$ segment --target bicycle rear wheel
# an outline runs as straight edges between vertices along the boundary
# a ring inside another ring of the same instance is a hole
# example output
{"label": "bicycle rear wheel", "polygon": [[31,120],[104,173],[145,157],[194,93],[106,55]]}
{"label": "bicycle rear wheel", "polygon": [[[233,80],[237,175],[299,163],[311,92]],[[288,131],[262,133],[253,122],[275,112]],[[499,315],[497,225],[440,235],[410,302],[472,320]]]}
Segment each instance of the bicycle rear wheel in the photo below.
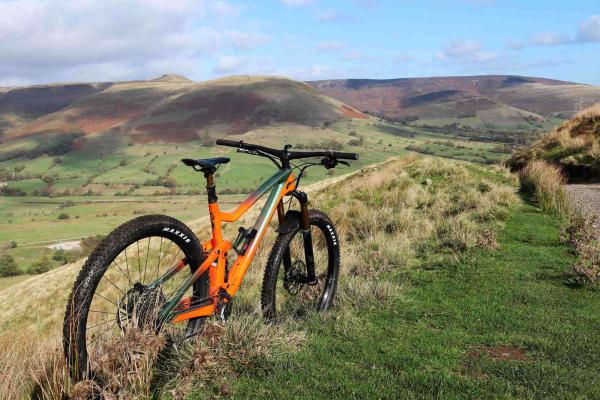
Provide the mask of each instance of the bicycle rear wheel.
{"label": "bicycle rear wheel", "polygon": [[[183,338],[198,333],[205,319],[199,318],[189,320],[186,327],[168,323],[157,317],[160,309],[172,296],[177,287],[195,271],[205,258],[197,238],[188,227],[178,220],[162,215],[146,215],[134,219],[118,227],[102,241],[89,257],[78,275],[67,304],[63,332],[64,351],[72,377],[76,380],[92,377],[100,356],[113,341],[121,339],[132,328],[144,330],[149,328],[155,332],[167,332],[171,335]],[[184,295],[192,300],[206,298],[208,291],[208,274],[204,274]],[[149,286],[181,260],[185,260],[180,271],[156,287]]]}

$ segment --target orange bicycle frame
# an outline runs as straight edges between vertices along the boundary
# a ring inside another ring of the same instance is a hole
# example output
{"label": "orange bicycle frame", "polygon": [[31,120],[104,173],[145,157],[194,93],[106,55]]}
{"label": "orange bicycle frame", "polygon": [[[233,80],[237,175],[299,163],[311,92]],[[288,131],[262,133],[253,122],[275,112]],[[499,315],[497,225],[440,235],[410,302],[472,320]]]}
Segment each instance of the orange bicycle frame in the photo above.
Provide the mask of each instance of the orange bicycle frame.
{"label": "orange bicycle frame", "polygon": [[[209,198],[209,212],[213,238],[203,243],[203,249],[207,255],[203,262],[198,267],[176,290],[173,298],[168,300],[161,312],[162,317],[173,322],[180,322],[192,318],[209,316],[215,314],[218,298],[228,302],[239,289],[246,272],[269,225],[275,212],[282,203],[282,198],[296,189],[296,180],[290,168],[283,168],[276,173],[251,194],[234,210],[230,212],[221,211],[218,204],[212,175],[206,175]],[[223,239],[221,224],[235,222],[251,208],[269,189],[271,191],[253,227],[255,231],[254,237],[248,242],[244,252],[240,253],[226,275],[226,267],[227,255],[232,248],[232,242]],[[209,280],[209,291],[208,304],[198,306],[194,306],[190,298],[182,299],[186,291],[208,270]],[[184,268],[187,263],[187,259],[182,259],[164,275],[150,285],[158,286]]]}

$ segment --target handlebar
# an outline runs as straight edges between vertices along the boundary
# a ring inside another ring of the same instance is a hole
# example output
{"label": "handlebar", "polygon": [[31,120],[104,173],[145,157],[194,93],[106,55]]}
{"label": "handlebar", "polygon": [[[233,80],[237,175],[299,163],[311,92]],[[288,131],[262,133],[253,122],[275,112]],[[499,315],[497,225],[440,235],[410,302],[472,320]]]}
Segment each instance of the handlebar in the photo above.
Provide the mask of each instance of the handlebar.
{"label": "handlebar", "polygon": [[259,145],[252,144],[241,141],[234,141],[222,139],[217,139],[216,144],[219,145],[232,147],[247,150],[255,150],[263,152],[287,161],[297,159],[315,157],[325,157],[339,159],[354,160],[358,160],[359,157],[357,153],[347,153],[328,150],[326,151],[310,151],[304,152],[288,151],[286,145],[285,150],[278,150]]}

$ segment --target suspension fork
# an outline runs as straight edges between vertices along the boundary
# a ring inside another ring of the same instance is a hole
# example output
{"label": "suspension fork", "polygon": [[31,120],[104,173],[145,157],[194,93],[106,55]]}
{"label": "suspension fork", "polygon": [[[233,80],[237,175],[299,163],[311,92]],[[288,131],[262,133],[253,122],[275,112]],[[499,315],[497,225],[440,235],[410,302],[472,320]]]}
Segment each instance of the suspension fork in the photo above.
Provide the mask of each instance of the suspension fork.
{"label": "suspension fork", "polygon": [[297,191],[293,193],[300,203],[300,226],[302,234],[305,253],[305,257],[307,273],[307,282],[309,285],[313,285],[317,283],[315,272],[314,255],[313,250],[312,235],[309,221],[308,208],[308,197],[306,193]]}
{"label": "suspension fork", "polygon": [[[284,269],[287,274],[290,269],[291,269],[291,256],[289,246],[285,250],[283,258]],[[278,204],[277,208],[278,220],[280,225],[283,224],[285,217],[284,207],[283,202],[283,198]]]}

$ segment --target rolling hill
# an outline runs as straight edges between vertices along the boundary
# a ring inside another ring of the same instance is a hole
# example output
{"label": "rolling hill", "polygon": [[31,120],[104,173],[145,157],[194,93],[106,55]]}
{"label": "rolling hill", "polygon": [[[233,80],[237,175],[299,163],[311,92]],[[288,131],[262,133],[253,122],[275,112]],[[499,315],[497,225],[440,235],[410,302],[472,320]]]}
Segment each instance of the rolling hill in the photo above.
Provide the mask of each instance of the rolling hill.
{"label": "rolling hill", "polygon": [[357,79],[341,80],[327,80],[308,82],[314,87],[325,94],[351,105],[359,110],[391,119],[404,121],[414,126],[438,126],[461,128],[527,131],[552,127],[581,110],[594,104],[600,102],[600,87],[548,79],[516,76],[489,75],[482,76],[411,78],[380,80]]}
{"label": "rolling hill", "polygon": [[51,85],[4,89],[0,94],[0,157],[6,159],[37,152],[52,153],[47,151],[48,142],[53,142],[50,147],[55,148],[57,140],[61,144],[55,153],[64,152],[70,148],[79,149],[91,146],[95,148],[100,144],[108,149],[129,144],[142,144],[151,142],[174,143],[188,142],[215,134],[224,135],[242,134],[256,128],[281,123],[317,127],[344,117],[367,118],[364,114],[338,101],[321,94],[309,85],[283,78],[238,76],[203,82],[194,82],[178,75],[165,75],[154,80],[107,83]]}
{"label": "rolling hill", "polygon": [[571,119],[526,147],[517,150],[506,163],[514,172],[523,168],[531,161],[538,159],[545,160],[560,166],[571,181],[600,181],[600,105],[596,105],[580,112]]}

